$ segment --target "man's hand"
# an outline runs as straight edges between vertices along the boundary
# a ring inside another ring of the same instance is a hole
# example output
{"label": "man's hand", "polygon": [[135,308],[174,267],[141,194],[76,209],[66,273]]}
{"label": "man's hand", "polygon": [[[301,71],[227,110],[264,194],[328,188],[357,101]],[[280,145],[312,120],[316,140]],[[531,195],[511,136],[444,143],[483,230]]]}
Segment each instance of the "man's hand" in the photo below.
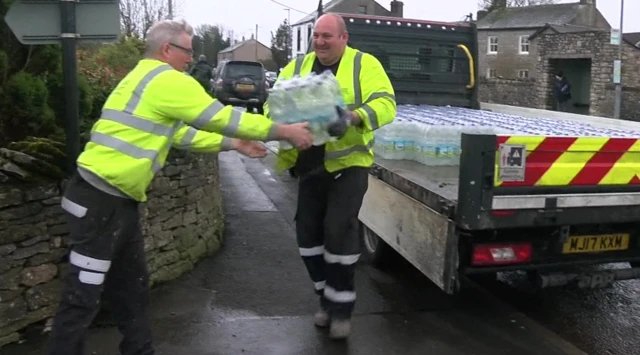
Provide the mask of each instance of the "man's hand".
{"label": "man's hand", "polygon": [[252,141],[237,139],[233,139],[232,142],[233,149],[251,158],[261,158],[267,156],[267,150],[265,146],[261,143],[256,141]]}
{"label": "man's hand", "polygon": [[338,119],[334,122],[330,124],[327,130],[330,136],[340,138],[345,135],[349,125],[351,124],[352,119],[351,115],[352,111],[347,111],[336,105],[336,110],[338,115]]}
{"label": "man's hand", "polygon": [[354,111],[349,111],[350,123],[354,126],[360,126],[362,123],[362,118]]}
{"label": "man's hand", "polygon": [[309,124],[308,122],[303,122],[299,123],[285,125],[280,125],[278,135],[284,140],[288,141],[297,148],[303,150],[308,148],[312,145],[313,141],[313,137],[311,133],[308,128]]}

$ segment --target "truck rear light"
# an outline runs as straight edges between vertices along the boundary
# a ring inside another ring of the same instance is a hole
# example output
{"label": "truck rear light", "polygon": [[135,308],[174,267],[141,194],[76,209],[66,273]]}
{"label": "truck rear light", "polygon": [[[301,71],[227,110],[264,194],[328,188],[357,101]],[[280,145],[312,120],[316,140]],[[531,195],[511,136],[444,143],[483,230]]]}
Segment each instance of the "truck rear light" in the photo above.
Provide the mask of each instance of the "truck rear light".
{"label": "truck rear light", "polygon": [[515,215],[517,211],[515,210],[492,210],[491,212],[493,216],[499,216],[497,217],[507,216],[511,216]]}
{"label": "truck rear light", "polygon": [[497,244],[475,245],[473,246],[472,265],[477,266],[495,265],[516,264],[526,263],[531,261],[532,253],[532,247],[531,243],[517,243],[515,244]]}
{"label": "truck rear light", "polygon": [[220,79],[216,82],[216,86],[219,88],[222,88],[223,86],[223,81],[224,80]]}

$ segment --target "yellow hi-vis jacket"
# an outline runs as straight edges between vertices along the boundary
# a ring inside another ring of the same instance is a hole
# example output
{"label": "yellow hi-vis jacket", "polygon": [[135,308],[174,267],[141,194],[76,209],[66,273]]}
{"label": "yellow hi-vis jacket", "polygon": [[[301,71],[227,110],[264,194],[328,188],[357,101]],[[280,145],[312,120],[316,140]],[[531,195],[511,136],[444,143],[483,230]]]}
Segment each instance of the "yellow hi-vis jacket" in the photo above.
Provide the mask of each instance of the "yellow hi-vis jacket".
{"label": "yellow hi-vis jacket", "polygon": [[[344,136],[335,142],[328,142],[325,146],[325,157],[324,166],[327,171],[334,172],[349,167],[372,167],[374,160],[374,154],[372,150],[374,141],[374,130],[392,122],[395,118],[396,110],[395,93],[390,81],[383,67],[375,57],[369,54],[358,51],[350,47],[346,47],[338,68],[336,78],[340,85],[343,97],[349,109],[356,112],[362,120],[362,126],[350,126]],[[302,76],[308,75],[312,70],[316,56],[314,52],[290,62],[282,71],[278,79],[289,79],[297,75]],[[285,170],[294,167],[299,153],[298,149],[280,149],[277,162],[278,169]],[[268,108],[265,104],[265,115],[268,115]]]}
{"label": "yellow hi-vis jacket", "polygon": [[147,200],[146,192],[154,176],[164,165],[171,147],[198,152],[217,152],[230,149],[230,137],[264,141],[275,139],[275,124],[264,116],[243,112],[230,106],[225,106],[209,96],[198,82],[191,77],[158,60],[143,59],[116,87],[105,102],[100,119],[93,126],[90,139],[77,160],[79,173],[93,185],[107,192],[117,191],[141,203]]}

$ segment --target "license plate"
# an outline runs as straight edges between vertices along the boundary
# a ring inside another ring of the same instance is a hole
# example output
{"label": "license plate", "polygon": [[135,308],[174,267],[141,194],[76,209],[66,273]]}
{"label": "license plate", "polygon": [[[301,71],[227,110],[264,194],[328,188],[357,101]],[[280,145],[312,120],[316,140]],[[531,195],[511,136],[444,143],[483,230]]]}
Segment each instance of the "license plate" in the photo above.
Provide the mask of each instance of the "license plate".
{"label": "license plate", "polygon": [[239,90],[247,91],[249,90],[253,90],[254,88],[254,86],[253,85],[239,84],[235,87]]}
{"label": "license plate", "polygon": [[582,253],[599,252],[614,251],[627,250],[629,247],[630,234],[608,234],[606,235],[582,236],[571,236],[563,246],[563,254]]}

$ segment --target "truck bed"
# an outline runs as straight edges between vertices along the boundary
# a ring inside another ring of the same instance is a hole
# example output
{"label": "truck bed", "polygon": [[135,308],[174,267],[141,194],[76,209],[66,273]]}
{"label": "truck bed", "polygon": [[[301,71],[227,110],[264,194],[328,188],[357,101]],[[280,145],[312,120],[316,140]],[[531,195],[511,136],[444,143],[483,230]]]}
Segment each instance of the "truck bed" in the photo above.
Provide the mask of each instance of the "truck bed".
{"label": "truck bed", "polygon": [[389,160],[376,157],[374,168],[372,170],[372,174],[381,180],[424,204],[429,207],[453,219],[458,196],[459,178],[459,166],[427,166],[411,160]]}

